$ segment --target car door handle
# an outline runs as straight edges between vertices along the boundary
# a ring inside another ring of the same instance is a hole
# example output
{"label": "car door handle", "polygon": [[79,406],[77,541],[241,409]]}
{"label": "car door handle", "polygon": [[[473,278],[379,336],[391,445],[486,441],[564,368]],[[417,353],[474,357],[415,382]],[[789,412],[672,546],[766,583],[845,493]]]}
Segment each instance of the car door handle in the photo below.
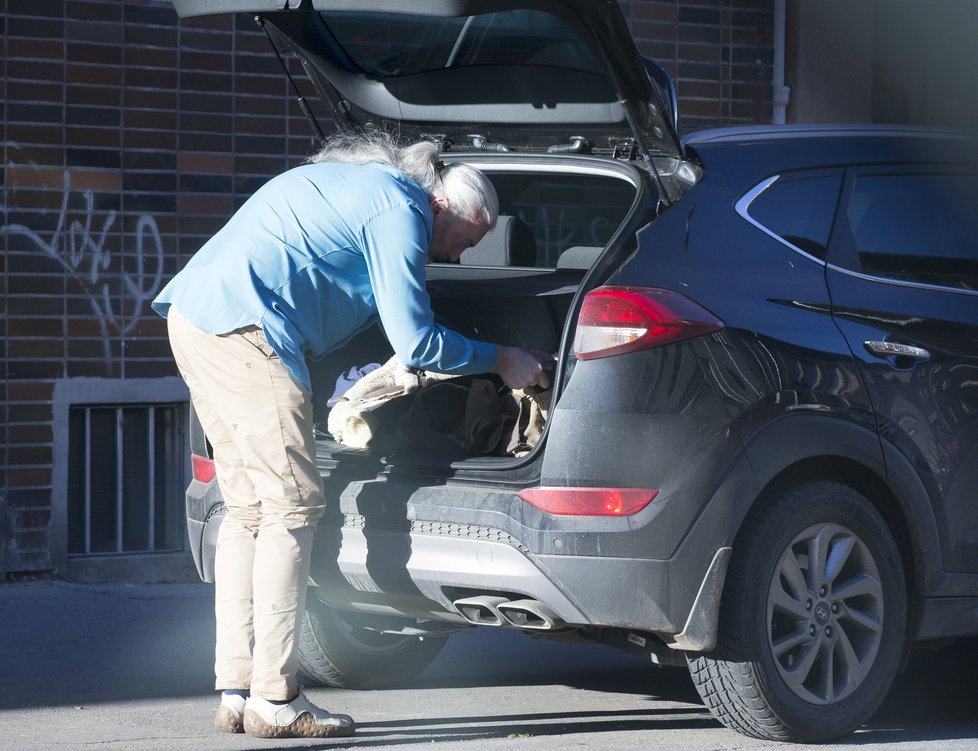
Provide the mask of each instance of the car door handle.
{"label": "car door handle", "polygon": [[929,351],[925,349],[911,345],[886,341],[878,341],[868,340],[863,343],[868,351],[874,355],[883,358],[896,357],[907,358],[917,361],[922,361],[930,359],[931,355]]}

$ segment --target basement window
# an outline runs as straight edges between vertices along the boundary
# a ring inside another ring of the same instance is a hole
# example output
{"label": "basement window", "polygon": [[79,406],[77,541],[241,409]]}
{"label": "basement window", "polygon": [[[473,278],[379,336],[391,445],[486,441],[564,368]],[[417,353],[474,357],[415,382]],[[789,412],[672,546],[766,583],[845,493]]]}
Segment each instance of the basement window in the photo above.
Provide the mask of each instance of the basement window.
{"label": "basement window", "polygon": [[68,555],[73,556],[169,552],[183,550],[184,524],[183,503],[187,452],[185,435],[186,411],[184,404],[144,405],[143,404],[74,406],[69,409],[68,526]]}

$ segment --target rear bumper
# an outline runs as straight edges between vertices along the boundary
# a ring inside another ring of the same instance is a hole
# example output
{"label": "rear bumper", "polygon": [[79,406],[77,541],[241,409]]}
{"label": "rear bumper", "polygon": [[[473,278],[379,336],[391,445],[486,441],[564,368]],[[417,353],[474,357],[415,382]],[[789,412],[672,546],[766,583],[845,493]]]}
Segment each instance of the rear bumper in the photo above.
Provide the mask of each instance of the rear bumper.
{"label": "rear bumper", "polygon": [[[440,533],[378,528],[367,525],[341,526],[323,520],[318,527],[310,577],[325,602],[345,610],[462,623],[466,622],[453,602],[478,595],[497,596],[509,601],[528,599],[545,605],[567,626],[616,627],[655,632],[667,639],[683,631],[689,619],[689,606],[677,607],[678,617],[667,612],[661,604],[692,603],[702,586],[702,576],[692,577],[682,561],[532,554],[505,532],[485,527],[439,524]],[[213,582],[213,565],[223,508],[214,507],[205,522],[188,518],[193,554],[203,580]],[[433,526],[418,522],[415,527]]]}
{"label": "rear bumper", "polygon": [[[687,630],[700,590],[713,588],[703,583],[716,572],[702,570],[679,557],[667,560],[532,553],[503,531],[485,527],[440,525],[442,534],[418,531],[419,524],[405,530],[319,524],[311,577],[319,587],[319,597],[340,609],[464,623],[457,601],[475,597],[499,598],[505,601],[529,600],[541,604],[555,614],[561,625],[621,628],[656,633],[667,641]],[[684,648],[692,648],[692,642],[682,642]]]}

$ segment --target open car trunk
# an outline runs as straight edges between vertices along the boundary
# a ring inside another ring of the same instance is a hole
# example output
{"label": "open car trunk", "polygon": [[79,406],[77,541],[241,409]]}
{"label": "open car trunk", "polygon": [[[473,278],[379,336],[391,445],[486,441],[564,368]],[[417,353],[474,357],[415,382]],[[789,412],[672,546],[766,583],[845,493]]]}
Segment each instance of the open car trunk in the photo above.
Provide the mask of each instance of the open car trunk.
{"label": "open car trunk", "polygon": [[[551,388],[540,394],[542,403],[552,407],[573,370],[572,342],[579,296],[602,282],[634,246],[634,230],[651,220],[657,201],[647,176],[631,165],[586,157],[452,156],[482,169],[491,179],[500,198],[500,220],[480,244],[464,252],[459,264],[429,264],[428,288],[437,322],[473,338],[538,350],[554,356]],[[337,392],[337,379],[349,386],[348,371],[386,363],[393,353],[379,326],[373,326],[312,367],[315,394],[318,458],[328,487],[332,476],[339,490],[353,479],[365,480],[394,471],[439,484],[450,477],[467,475],[489,481],[505,481],[534,475],[528,467],[536,463],[544,450],[545,436],[510,452],[502,445],[493,450],[439,450],[437,443],[412,441],[410,433],[416,424],[403,418],[418,394],[398,397],[401,406],[390,407],[379,422],[386,436],[362,448],[345,445],[330,433],[329,403]],[[509,390],[494,376],[489,376],[501,396]]]}

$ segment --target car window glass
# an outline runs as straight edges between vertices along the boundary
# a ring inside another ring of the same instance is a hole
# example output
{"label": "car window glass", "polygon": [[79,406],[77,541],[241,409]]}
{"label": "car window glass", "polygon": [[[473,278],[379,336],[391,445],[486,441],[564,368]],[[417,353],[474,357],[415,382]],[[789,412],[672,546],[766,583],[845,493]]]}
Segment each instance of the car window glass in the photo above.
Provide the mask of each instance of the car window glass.
{"label": "car window glass", "polygon": [[850,253],[863,273],[884,278],[973,290],[978,289],[978,181],[973,174],[872,174],[858,176],[854,183],[846,213],[849,242],[854,252]]}
{"label": "car window glass", "polygon": [[589,176],[520,174],[516,175],[493,175],[492,180],[499,196],[501,213],[518,217],[531,228],[537,244],[537,266],[554,268],[561,252],[575,246],[603,246],[607,244],[624,219],[635,197],[635,187],[620,179]]}
{"label": "car window glass", "polygon": [[841,186],[841,174],[823,175],[816,176],[783,176],[753,201],[748,211],[751,218],[767,229],[798,248],[821,260],[825,259],[827,246]]}
{"label": "car window glass", "polygon": [[557,17],[540,11],[512,10],[475,16],[450,18],[369,13],[320,13],[325,22],[354,63],[369,74],[381,76],[401,76],[431,70],[464,66],[517,64],[560,67],[589,72],[598,72],[600,68],[593,55],[578,35]]}

